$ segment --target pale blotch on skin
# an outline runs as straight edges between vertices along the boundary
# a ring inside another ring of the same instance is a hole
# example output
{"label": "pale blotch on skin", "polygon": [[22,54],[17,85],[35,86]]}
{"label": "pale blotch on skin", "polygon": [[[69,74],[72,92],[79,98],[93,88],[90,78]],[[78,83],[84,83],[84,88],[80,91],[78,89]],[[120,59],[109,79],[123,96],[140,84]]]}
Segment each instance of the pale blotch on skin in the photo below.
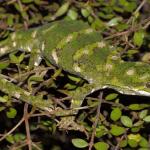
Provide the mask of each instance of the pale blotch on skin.
{"label": "pale blotch on skin", "polygon": [[18,99],[20,98],[20,94],[16,92],[14,96]]}
{"label": "pale blotch on skin", "polygon": [[140,80],[146,80],[149,76],[149,74],[144,74],[141,78],[140,76]]}
{"label": "pale blotch on skin", "polygon": [[29,45],[27,48],[28,52],[31,52],[31,47]]}
{"label": "pale blotch on skin", "polygon": [[29,93],[30,92],[24,91],[24,94],[28,96],[32,95]]}
{"label": "pale blotch on skin", "polygon": [[94,83],[93,78],[91,78],[87,81],[90,83],[93,83],[93,81]]}
{"label": "pale blotch on skin", "polygon": [[12,33],[11,38],[13,40],[17,39],[16,38],[16,33],[14,33],[16,32]]}
{"label": "pale blotch on skin", "polygon": [[45,49],[45,43],[43,41],[41,48],[42,51],[46,50]]}
{"label": "pale blotch on skin", "polygon": [[17,45],[15,41],[13,43],[13,47],[17,47],[15,46]]}
{"label": "pale blotch on skin", "polygon": [[52,55],[53,58],[56,63],[57,65],[58,63],[58,58],[57,54],[55,50],[53,50]]}
{"label": "pale blotch on skin", "polygon": [[73,69],[77,72],[81,72],[81,68],[79,67],[77,63],[76,62],[73,66]]}
{"label": "pale blotch on skin", "polygon": [[103,42],[98,42],[98,48],[102,48],[106,46],[107,45]]}
{"label": "pale blotch on skin", "polygon": [[73,37],[74,36],[71,35],[67,36],[66,41],[66,43],[70,42],[73,38]]}
{"label": "pale blotch on skin", "polygon": [[127,69],[126,74],[129,76],[133,76],[135,74],[135,70],[132,68],[128,70]]}
{"label": "pale blotch on skin", "polygon": [[31,37],[34,38],[36,37],[37,31],[38,30],[36,30],[32,32]]}
{"label": "pale blotch on skin", "polygon": [[86,34],[92,33],[94,30],[91,28],[87,29],[85,31]]}
{"label": "pale blotch on skin", "polygon": [[85,49],[83,50],[84,54],[88,55],[89,54],[89,50],[87,49]]}
{"label": "pale blotch on skin", "polygon": [[120,58],[118,56],[114,55],[110,58],[113,60],[118,60]]}
{"label": "pale blotch on skin", "polygon": [[112,64],[111,64],[106,64],[105,68],[107,68],[105,69],[109,71],[112,70],[113,66]]}
{"label": "pale blotch on skin", "polygon": [[0,48],[0,54],[2,54],[6,53],[6,51],[10,48],[8,46],[4,46],[6,47]]}
{"label": "pale blotch on skin", "polygon": [[142,66],[143,64],[144,63],[139,61],[134,63],[136,64],[134,65],[138,66]]}

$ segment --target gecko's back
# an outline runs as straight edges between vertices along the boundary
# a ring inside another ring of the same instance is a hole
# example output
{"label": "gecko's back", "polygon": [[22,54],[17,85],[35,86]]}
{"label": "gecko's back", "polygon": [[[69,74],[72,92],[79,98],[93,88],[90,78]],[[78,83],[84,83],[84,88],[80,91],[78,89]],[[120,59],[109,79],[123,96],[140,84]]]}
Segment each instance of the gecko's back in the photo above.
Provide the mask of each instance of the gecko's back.
{"label": "gecko's back", "polygon": [[150,95],[150,67],[148,64],[132,62],[125,62],[117,58],[117,54],[113,51],[118,48],[112,48],[107,42],[102,39],[101,33],[90,28],[89,25],[81,21],[59,21],[48,25],[47,25],[24,32],[22,31],[11,35],[8,41],[7,48],[1,48],[0,55],[4,53],[9,52],[15,49],[23,49],[27,51],[33,51],[36,53],[40,53],[48,60],[53,64],[58,66],[71,73],[76,74],[87,80],[95,90],[96,89],[107,87],[111,87],[116,89],[126,94]]}
{"label": "gecko's back", "polygon": [[[92,30],[88,25],[82,22],[76,22],[72,21],[67,24],[63,23],[59,23],[55,26],[55,30],[50,35],[47,31],[45,38],[45,49],[44,53],[47,59],[48,59],[52,62],[65,70],[75,74],[77,74],[85,79],[93,86],[93,91],[98,89],[107,87],[109,88],[113,88],[121,92],[126,94],[141,95],[150,96],[150,65],[145,63],[139,62],[126,62],[121,59],[116,51],[118,49],[108,44],[108,42],[103,40],[100,32]],[[51,38],[51,40],[48,39]]]}

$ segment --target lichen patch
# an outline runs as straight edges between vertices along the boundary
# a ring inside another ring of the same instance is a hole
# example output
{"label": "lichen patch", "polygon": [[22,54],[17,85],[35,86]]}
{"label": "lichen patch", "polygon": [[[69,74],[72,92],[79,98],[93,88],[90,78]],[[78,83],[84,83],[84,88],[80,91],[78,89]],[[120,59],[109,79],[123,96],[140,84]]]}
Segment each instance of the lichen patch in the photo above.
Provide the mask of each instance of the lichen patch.
{"label": "lichen patch", "polygon": [[31,35],[32,38],[35,38],[37,33],[37,30],[34,30]]}
{"label": "lichen patch", "polygon": [[45,49],[45,44],[46,43],[42,42],[41,50],[44,51]]}
{"label": "lichen patch", "polygon": [[13,40],[17,39],[16,38],[16,33],[14,33],[16,32],[12,33],[11,38]]}
{"label": "lichen patch", "polygon": [[107,45],[103,42],[98,42],[98,48],[102,48],[106,46]]}
{"label": "lichen patch", "polygon": [[0,48],[0,54],[2,54],[6,53],[6,51],[10,48],[7,46]]}
{"label": "lichen patch", "polygon": [[77,63],[76,63],[73,65],[73,69],[77,72],[81,72],[81,69]]}
{"label": "lichen patch", "polygon": [[113,66],[112,64],[106,64],[105,68],[107,69],[105,70],[112,70]]}
{"label": "lichen patch", "polygon": [[147,80],[145,79],[149,78],[149,74],[145,74],[139,78],[141,79],[139,80]]}
{"label": "lichen patch", "polygon": [[67,35],[66,42],[66,43],[70,42],[73,38],[73,35],[69,35],[68,37]]}
{"label": "lichen patch", "polygon": [[88,34],[93,32],[94,30],[91,28],[87,28],[89,29],[85,29],[85,33]]}
{"label": "lichen patch", "polygon": [[133,76],[135,74],[135,70],[132,68],[128,70],[127,70],[126,74],[130,76]]}
{"label": "lichen patch", "polygon": [[13,47],[17,47],[15,46],[17,45],[15,41],[13,43]]}
{"label": "lichen patch", "polygon": [[14,95],[18,100],[20,97],[20,93],[17,93],[17,91]]}

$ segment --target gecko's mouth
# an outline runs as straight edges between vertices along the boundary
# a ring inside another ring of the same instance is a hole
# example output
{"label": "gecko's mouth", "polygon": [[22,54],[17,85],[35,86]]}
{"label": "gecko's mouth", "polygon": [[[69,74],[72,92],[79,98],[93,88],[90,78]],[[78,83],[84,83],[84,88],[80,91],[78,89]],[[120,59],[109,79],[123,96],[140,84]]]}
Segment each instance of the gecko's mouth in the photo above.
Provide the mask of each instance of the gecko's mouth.
{"label": "gecko's mouth", "polygon": [[117,91],[122,94],[129,95],[135,95],[146,96],[150,97],[150,91],[146,91],[145,89],[138,89],[126,87],[123,88],[118,86],[110,85],[106,85],[101,88],[104,89],[108,88],[113,89]]}
{"label": "gecko's mouth", "polygon": [[145,91],[141,90],[136,90],[137,94],[139,95],[146,96],[150,96],[150,92]]}

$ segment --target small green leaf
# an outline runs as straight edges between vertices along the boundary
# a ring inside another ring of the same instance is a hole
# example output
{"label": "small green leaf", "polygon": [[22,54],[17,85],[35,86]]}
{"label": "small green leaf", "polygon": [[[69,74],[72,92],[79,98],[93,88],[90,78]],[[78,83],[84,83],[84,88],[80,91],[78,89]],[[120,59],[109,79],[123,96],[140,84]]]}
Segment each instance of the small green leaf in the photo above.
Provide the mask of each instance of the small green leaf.
{"label": "small green leaf", "polygon": [[109,149],[109,145],[107,143],[103,142],[98,142],[94,144],[95,149],[98,150],[108,150]]}
{"label": "small green leaf", "polygon": [[127,140],[125,139],[123,140],[121,140],[119,144],[120,148],[121,146],[122,148],[127,146]]}
{"label": "small green leaf", "polygon": [[54,18],[51,19],[55,20],[54,19],[63,15],[67,12],[70,4],[70,2],[67,2],[63,4],[57,11],[54,15]]}
{"label": "small green leaf", "polygon": [[97,127],[96,130],[96,137],[99,138],[107,134],[108,132],[108,130],[105,126],[101,125]]}
{"label": "small green leaf", "polygon": [[122,114],[121,110],[119,109],[121,108],[114,108],[111,113],[110,116],[110,117],[113,121],[117,121],[119,118],[120,120],[120,118]]}
{"label": "small green leaf", "polygon": [[6,112],[7,117],[10,118],[15,118],[15,117],[17,113],[16,109],[12,108],[9,108],[9,111]]}
{"label": "small green leaf", "polygon": [[121,116],[121,121],[124,126],[128,127],[132,127],[133,125],[132,120],[127,116]]}
{"label": "small green leaf", "polygon": [[32,75],[28,80],[29,81],[34,81],[39,82],[43,81],[43,77],[41,76]]}
{"label": "small green leaf", "polygon": [[108,95],[107,95],[105,99],[108,100],[113,100],[117,98],[118,94],[116,93],[112,93]]}
{"label": "small green leaf", "polygon": [[7,108],[3,106],[0,107],[0,112],[4,110],[5,109]]}
{"label": "small green leaf", "polygon": [[81,14],[84,15],[82,16],[86,18],[90,15],[90,11],[87,9],[83,8],[82,10],[81,8]]}
{"label": "small green leaf", "polygon": [[9,56],[11,63],[19,64],[17,63],[19,63],[18,58],[19,57],[16,57],[14,53],[11,53]]}
{"label": "small green leaf", "polygon": [[132,127],[131,130],[132,133],[138,133],[140,131],[141,127]]}
{"label": "small green leaf", "polygon": [[85,140],[78,138],[74,138],[76,139],[72,139],[72,143],[75,147],[80,148],[84,148],[88,146],[88,144]]}
{"label": "small green leaf", "polygon": [[130,141],[131,139],[137,142],[140,142],[141,139],[141,135],[139,134],[130,134],[129,133],[128,138]]}
{"label": "small green leaf", "polygon": [[68,78],[73,81],[77,82],[81,81],[81,78],[75,76],[69,75],[68,74]]}
{"label": "small green leaf", "polygon": [[148,123],[150,123],[150,115],[146,116],[143,120]]}
{"label": "small green leaf", "polygon": [[128,142],[129,146],[133,148],[137,147],[138,146],[138,142],[132,139],[129,139]]}
{"label": "small green leaf", "polygon": [[10,135],[6,136],[6,140],[10,143],[13,144],[15,141],[13,135],[9,134]]}
{"label": "small green leaf", "polygon": [[1,60],[0,65],[0,70],[7,68],[10,63],[8,62],[2,62]]}
{"label": "small green leaf", "polygon": [[0,95],[0,102],[4,103],[8,101],[8,96],[5,96],[1,97]]}
{"label": "small green leaf", "polygon": [[139,114],[139,118],[142,119],[145,117],[146,117],[147,113],[148,115],[148,110],[146,109],[147,110],[142,110]]}
{"label": "small green leaf", "polygon": [[106,26],[103,21],[99,19],[94,19],[96,20],[92,21],[92,26],[91,24],[92,28],[93,28],[97,30],[98,29],[104,30],[106,27]]}
{"label": "small green leaf", "polygon": [[26,136],[24,134],[20,133],[16,133],[14,136],[14,138],[15,142],[19,142],[20,141],[25,140]]}
{"label": "small green leaf", "polygon": [[18,62],[21,63],[25,56],[25,54],[23,52],[18,58]]}
{"label": "small green leaf", "polygon": [[143,137],[142,137],[140,142],[139,143],[140,146],[144,148],[148,148],[149,147],[149,143],[147,139]]}
{"label": "small green leaf", "polygon": [[134,110],[141,110],[145,108],[149,108],[150,107],[149,104],[132,104],[128,106],[129,109]]}
{"label": "small green leaf", "polygon": [[73,20],[76,20],[78,17],[78,13],[75,11],[71,9],[69,10],[67,15]]}
{"label": "small green leaf", "polygon": [[112,135],[116,136],[123,135],[121,134],[125,133],[125,128],[115,125],[112,125],[111,130],[110,131]]}
{"label": "small green leaf", "polygon": [[145,121],[139,120],[136,122],[135,122],[133,126],[136,127],[137,127],[141,126],[144,122]]}
{"label": "small green leaf", "polygon": [[119,22],[122,21],[122,17],[116,17],[112,19],[106,24],[109,26],[114,26],[118,25]]}
{"label": "small green leaf", "polygon": [[140,46],[143,44],[144,35],[145,35],[144,31],[142,29],[141,31],[135,32],[133,37],[133,41],[135,45]]}

